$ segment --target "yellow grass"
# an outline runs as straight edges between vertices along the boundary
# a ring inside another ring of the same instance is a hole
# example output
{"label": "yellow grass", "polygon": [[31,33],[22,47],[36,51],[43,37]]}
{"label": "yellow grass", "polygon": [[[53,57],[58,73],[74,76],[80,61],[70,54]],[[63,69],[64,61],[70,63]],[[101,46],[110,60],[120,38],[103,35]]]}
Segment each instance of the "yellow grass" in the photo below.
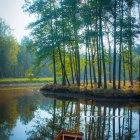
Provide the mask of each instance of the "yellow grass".
{"label": "yellow grass", "polygon": [[107,92],[111,93],[109,92],[116,93],[123,93],[121,92],[126,93],[135,93],[140,94],[140,91],[139,82],[134,81],[134,84],[132,88],[131,85],[129,81],[126,81],[126,85],[124,87],[123,82],[122,80],[121,85],[121,89],[118,89],[118,80],[116,83],[116,90],[113,89],[113,83],[111,83],[107,82],[107,89],[104,89],[103,84],[102,82],[102,87],[100,88],[98,88],[96,84],[95,85],[94,83],[92,88],[90,84],[86,85],[81,84],[80,89],[81,90],[86,90],[84,89],[88,90],[92,90],[94,92],[102,92],[107,93]]}

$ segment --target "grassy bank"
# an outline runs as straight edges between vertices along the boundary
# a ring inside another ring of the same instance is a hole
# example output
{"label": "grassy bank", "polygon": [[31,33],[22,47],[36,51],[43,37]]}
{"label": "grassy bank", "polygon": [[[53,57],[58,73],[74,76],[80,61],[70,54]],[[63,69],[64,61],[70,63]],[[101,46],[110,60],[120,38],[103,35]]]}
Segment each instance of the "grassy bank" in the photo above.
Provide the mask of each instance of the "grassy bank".
{"label": "grassy bank", "polygon": [[112,83],[108,83],[108,89],[100,88],[97,87],[97,85],[93,85],[92,89],[90,85],[88,85],[86,86],[81,84],[80,87],[78,87],[75,85],[66,86],[57,84],[57,85],[52,84],[48,84],[41,88],[41,90],[45,96],[50,96],[61,97],[65,98],[66,97],[70,98],[85,99],[92,99],[102,101],[116,101],[135,102],[135,101],[138,102],[140,101],[140,90],[138,82],[137,84],[136,82],[132,88],[130,85],[128,80],[126,83],[126,86],[123,86],[123,82],[121,85],[121,89],[115,89],[117,90],[112,89]]}
{"label": "grassy bank", "polygon": [[54,79],[50,77],[48,78],[4,78],[0,79],[0,84],[5,84],[8,83],[6,84],[11,83],[39,83],[48,82],[52,82],[53,80]]}
{"label": "grassy bank", "polygon": [[116,94],[119,93],[127,94],[129,93],[140,94],[140,89],[138,81],[137,84],[135,81],[133,87],[130,86],[130,82],[128,81],[126,81],[126,85],[124,86],[122,81],[121,83],[121,89],[116,89],[115,91],[112,87],[112,83],[109,83],[108,81],[107,86],[109,88],[105,89],[103,87],[99,88],[98,89],[97,84],[93,84],[91,88],[91,85],[90,84],[86,85],[81,84],[80,87],[77,87],[76,85],[64,86],[66,85],[56,84],[57,85],[51,84],[46,85],[41,89],[45,90],[58,91],[62,91],[77,92],[82,92],[97,93],[107,94],[112,93]]}

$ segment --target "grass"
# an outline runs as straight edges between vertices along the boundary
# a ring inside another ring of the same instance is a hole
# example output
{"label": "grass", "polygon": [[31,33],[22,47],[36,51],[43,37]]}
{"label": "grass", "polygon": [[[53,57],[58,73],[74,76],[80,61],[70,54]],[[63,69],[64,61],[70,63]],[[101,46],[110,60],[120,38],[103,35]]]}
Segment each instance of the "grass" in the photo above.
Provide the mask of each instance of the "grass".
{"label": "grass", "polygon": [[0,79],[0,84],[13,83],[37,83],[48,82],[52,82],[53,80],[53,78],[49,77],[47,78],[4,78]]}
{"label": "grass", "polygon": [[107,82],[107,89],[104,89],[103,86],[100,88],[96,87],[98,86],[94,84],[92,88],[91,89],[91,85],[90,84],[86,86],[82,85],[80,86],[80,90],[86,90],[84,89],[91,90],[96,93],[96,92],[101,93],[125,93],[123,94],[128,93],[135,93],[137,94],[138,93],[139,95],[140,91],[139,82],[134,81],[133,87],[131,87],[130,82],[131,81],[126,81],[126,85],[124,87],[122,80],[121,83],[121,87],[122,88],[118,89],[118,81],[116,81],[116,90],[113,89],[112,86],[113,88],[113,83],[111,83]]}
{"label": "grass", "polygon": [[[123,88],[114,90],[112,87],[112,83],[109,83],[108,82],[108,88],[106,89],[102,88],[104,87],[98,88],[97,85],[93,85],[92,89],[90,84],[85,86],[86,85],[81,84],[79,88],[77,85],[74,84],[74,85],[67,86],[69,85],[53,84],[46,84],[43,88],[42,86],[41,91],[43,91],[43,94],[48,97],[51,96],[49,97],[67,98],[72,99],[70,98],[79,99],[86,99],[90,100],[95,99],[95,101],[108,102],[123,102],[127,103],[134,102],[139,102],[140,100],[140,93],[139,84],[135,84],[133,87],[133,89],[130,85],[128,80],[125,87],[124,88],[122,84],[121,87]],[[110,84],[110,87],[109,85]],[[46,92],[47,91],[49,92]]]}
{"label": "grass", "polygon": [[46,90],[48,89],[57,91],[61,90],[59,91],[67,90],[73,92],[84,92],[95,93],[99,93],[100,95],[100,92],[103,96],[103,94],[107,95],[112,94],[122,94],[120,95],[124,94],[122,95],[133,94],[140,94],[139,82],[138,84],[138,82],[136,83],[135,81],[133,87],[130,86],[130,82],[128,81],[126,81],[126,85],[124,86],[122,81],[121,83],[121,89],[119,89],[117,88],[118,82],[116,82],[116,90],[113,89],[112,87],[113,87],[112,83],[107,82],[107,87],[109,88],[105,89],[104,90],[103,86],[100,88],[97,87],[97,84],[93,84],[92,86],[93,86],[92,88],[90,84],[86,85],[81,84],[80,87],[76,87],[78,86],[74,84],[74,85],[67,86],[59,85],[60,84],[54,85],[52,84],[44,86],[42,89]]}

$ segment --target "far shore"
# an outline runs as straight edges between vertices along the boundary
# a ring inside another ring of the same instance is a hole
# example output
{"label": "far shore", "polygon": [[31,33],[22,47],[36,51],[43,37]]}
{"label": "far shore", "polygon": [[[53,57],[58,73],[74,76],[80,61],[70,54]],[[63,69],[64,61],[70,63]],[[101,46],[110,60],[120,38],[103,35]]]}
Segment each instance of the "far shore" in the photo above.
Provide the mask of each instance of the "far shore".
{"label": "far shore", "polygon": [[24,83],[49,83],[47,82],[52,83],[53,82],[53,78],[51,77],[46,77],[48,78],[43,77],[41,78],[1,78],[0,80],[0,84],[9,84]]}
{"label": "far shore", "polygon": [[40,83],[37,82],[33,83],[29,82],[31,83],[0,83],[0,88],[5,88],[18,87],[26,87],[24,88],[29,87],[34,87],[32,86],[36,87],[40,87],[39,88],[43,86],[44,85],[45,85],[44,81],[43,83],[39,82]]}
{"label": "far shore", "polygon": [[53,82],[53,78],[49,77],[45,78],[1,78],[0,81],[0,88],[4,88],[17,87],[25,87],[25,88],[30,86],[31,87],[39,87],[39,88],[47,83],[51,83]]}

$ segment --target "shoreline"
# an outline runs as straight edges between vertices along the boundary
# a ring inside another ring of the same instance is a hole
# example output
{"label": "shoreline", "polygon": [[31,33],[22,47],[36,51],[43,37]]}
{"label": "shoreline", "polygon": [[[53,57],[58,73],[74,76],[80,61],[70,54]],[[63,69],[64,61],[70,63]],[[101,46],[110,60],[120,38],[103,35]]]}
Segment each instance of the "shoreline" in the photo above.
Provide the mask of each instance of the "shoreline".
{"label": "shoreline", "polygon": [[124,92],[121,90],[103,90],[91,89],[93,90],[81,89],[83,90],[76,88],[78,87],[73,87],[73,88],[68,86],[56,85],[52,84],[48,84],[41,88],[40,90],[43,94],[44,96],[60,98],[69,99],[78,99],[93,100],[99,102],[135,102],[140,103],[140,95],[139,91],[137,92],[133,92],[135,91],[131,90],[127,93],[128,92]]}
{"label": "shoreline", "polygon": [[31,82],[33,83],[29,82],[30,83],[26,82],[28,83],[22,82],[20,83],[0,83],[0,88],[4,88],[13,87],[20,87],[20,86],[24,87],[28,86],[26,87],[33,86],[42,86],[46,84],[47,83],[39,82]]}

